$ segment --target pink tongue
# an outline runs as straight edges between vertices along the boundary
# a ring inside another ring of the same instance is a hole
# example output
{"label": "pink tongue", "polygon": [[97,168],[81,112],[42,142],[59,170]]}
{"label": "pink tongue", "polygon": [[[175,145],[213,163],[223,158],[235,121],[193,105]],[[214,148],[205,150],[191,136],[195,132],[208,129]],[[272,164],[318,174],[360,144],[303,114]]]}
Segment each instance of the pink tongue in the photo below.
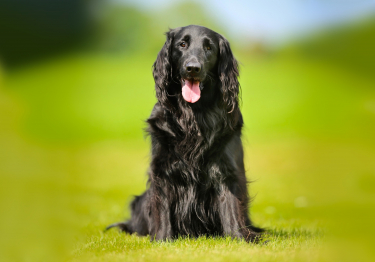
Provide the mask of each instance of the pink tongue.
{"label": "pink tongue", "polygon": [[185,78],[185,83],[182,87],[182,94],[184,99],[188,102],[193,103],[197,102],[200,98],[200,94],[199,81],[187,80]]}

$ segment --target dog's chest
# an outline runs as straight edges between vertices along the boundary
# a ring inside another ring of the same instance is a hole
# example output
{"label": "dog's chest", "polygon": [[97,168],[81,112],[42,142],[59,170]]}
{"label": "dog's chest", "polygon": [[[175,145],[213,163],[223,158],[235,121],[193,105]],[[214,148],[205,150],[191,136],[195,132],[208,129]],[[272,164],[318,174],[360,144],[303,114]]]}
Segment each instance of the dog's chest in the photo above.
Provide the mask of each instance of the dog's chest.
{"label": "dog's chest", "polygon": [[172,216],[173,220],[172,223],[176,230],[176,231],[191,235],[198,235],[215,232],[220,230],[220,196],[221,194],[219,188],[215,188],[214,186],[208,187],[202,187],[195,185],[189,185],[191,186],[179,189],[172,203]]}

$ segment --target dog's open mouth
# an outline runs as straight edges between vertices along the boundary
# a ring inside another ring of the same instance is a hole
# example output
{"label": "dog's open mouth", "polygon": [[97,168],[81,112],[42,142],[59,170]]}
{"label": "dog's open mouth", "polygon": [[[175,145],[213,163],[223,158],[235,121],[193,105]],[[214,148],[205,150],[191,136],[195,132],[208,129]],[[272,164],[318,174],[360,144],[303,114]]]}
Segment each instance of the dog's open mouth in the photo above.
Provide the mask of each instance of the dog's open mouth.
{"label": "dog's open mouth", "polygon": [[185,100],[190,103],[194,103],[198,101],[200,99],[201,93],[200,81],[199,80],[189,79],[182,79],[182,95]]}

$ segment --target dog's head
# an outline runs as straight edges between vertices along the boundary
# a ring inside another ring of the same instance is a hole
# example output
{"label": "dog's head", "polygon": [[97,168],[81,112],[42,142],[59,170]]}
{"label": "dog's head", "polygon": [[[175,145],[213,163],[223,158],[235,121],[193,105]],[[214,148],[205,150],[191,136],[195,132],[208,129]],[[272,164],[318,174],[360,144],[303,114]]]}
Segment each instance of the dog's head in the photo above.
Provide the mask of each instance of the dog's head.
{"label": "dog's head", "polygon": [[172,97],[181,96],[190,104],[195,104],[204,103],[203,100],[212,101],[217,98],[221,100],[221,104],[225,106],[228,112],[232,112],[238,106],[239,84],[237,79],[238,75],[238,64],[232,53],[229,43],[223,36],[207,28],[201,26],[191,25],[189,26],[173,29],[166,33],[167,39],[163,47],[159,53],[153,67],[153,74],[155,82],[156,94],[159,101],[162,105],[168,108],[173,107]]}

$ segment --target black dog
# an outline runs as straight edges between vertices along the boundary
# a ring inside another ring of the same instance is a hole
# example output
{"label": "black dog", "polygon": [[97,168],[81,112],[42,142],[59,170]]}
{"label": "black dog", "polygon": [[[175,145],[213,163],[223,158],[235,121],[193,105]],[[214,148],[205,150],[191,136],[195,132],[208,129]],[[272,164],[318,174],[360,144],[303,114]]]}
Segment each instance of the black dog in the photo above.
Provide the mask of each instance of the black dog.
{"label": "black dog", "polygon": [[148,190],[140,196],[135,197],[131,205],[132,216],[130,220],[111,225],[107,228],[116,227],[128,233],[136,233],[143,236],[150,235],[153,240],[173,239],[182,236],[230,236],[251,241],[257,240],[262,230],[253,226],[248,214],[248,206],[249,200],[243,160],[243,151],[241,139],[241,132],[243,121],[238,103],[239,97],[238,64],[233,55],[228,42],[223,36],[205,27],[192,25],[185,27],[173,29],[166,33],[167,39],[153,66],[156,94],[158,100],[148,120],[148,130],[152,143],[152,160],[149,172]]}

